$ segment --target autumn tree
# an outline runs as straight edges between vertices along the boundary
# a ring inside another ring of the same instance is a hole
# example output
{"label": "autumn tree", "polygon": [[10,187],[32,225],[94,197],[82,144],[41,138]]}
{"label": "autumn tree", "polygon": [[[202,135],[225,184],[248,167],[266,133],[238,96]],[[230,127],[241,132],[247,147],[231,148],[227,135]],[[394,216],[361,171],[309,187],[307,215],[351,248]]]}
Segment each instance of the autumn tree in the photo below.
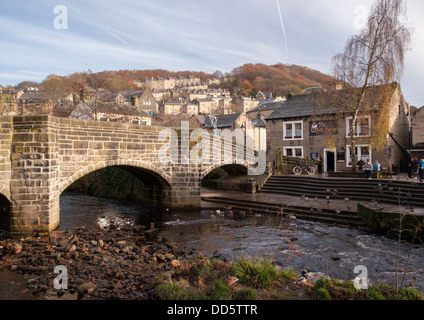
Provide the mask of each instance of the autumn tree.
{"label": "autumn tree", "polygon": [[41,84],[41,88],[47,95],[50,98],[51,102],[51,110],[53,114],[55,108],[59,101],[61,99],[68,93],[69,89],[68,84],[62,77],[55,75],[49,75]]}
{"label": "autumn tree", "polygon": [[401,22],[402,17],[406,18],[406,5],[403,0],[377,0],[372,8],[366,24],[358,35],[352,36],[348,41],[342,54],[336,55],[333,59],[333,70],[335,78],[354,90],[350,92],[348,99],[338,106],[347,116],[352,118],[350,125],[350,138],[352,154],[352,165],[353,171],[357,171],[356,141],[355,130],[361,109],[365,108],[364,98],[372,86],[388,84],[399,80],[403,74],[405,53],[409,48],[413,31]]}
{"label": "autumn tree", "polygon": [[86,81],[89,87],[93,90],[93,93],[90,100],[89,98],[86,102],[92,105],[94,112],[94,120],[98,120],[98,114],[99,96],[99,91],[107,86],[107,81],[105,77],[101,74],[99,73],[94,73],[90,70],[87,71],[87,76]]}
{"label": "autumn tree", "polygon": [[84,96],[86,87],[87,86],[86,77],[84,74],[80,73],[74,73],[69,76],[68,79],[70,91],[72,95],[73,104],[74,108]]}

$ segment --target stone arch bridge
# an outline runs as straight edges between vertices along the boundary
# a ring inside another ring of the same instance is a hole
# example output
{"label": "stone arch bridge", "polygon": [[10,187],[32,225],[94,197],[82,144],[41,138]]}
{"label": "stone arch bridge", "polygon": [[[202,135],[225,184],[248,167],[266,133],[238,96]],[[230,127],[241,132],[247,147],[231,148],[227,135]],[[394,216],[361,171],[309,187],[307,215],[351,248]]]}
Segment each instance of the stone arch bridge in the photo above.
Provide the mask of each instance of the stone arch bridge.
{"label": "stone arch bridge", "polygon": [[[193,139],[193,130],[186,128],[173,129],[169,128],[143,126],[128,124],[58,118],[46,115],[2,117],[0,123],[0,219],[0,228],[12,232],[51,232],[59,226],[60,222],[59,200],[61,193],[75,181],[92,172],[106,167],[117,166],[130,170],[149,186],[148,198],[170,207],[185,208],[200,207],[201,180],[214,169],[224,166],[235,166],[247,168],[259,168],[258,156],[244,148],[240,155],[235,142],[218,145],[210,144],[211,149],[199,148],[200,152],[192,152],[202,139]],[[211,160],[207,161],[203,155],[210,155]],[[202,156],[193,161],[193,155]]]}

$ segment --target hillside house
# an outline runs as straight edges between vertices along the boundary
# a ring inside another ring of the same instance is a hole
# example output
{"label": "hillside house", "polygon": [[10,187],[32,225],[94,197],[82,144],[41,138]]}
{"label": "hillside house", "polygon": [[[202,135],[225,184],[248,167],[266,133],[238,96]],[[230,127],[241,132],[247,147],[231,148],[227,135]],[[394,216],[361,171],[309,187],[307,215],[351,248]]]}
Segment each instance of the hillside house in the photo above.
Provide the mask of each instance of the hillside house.
{"label": "hillside house", "polygon": [[242,96],[234,98],[233,103],[239,106],[243,112],[244,113],[245,113],[256,107],[259,103],[259,101],[253,98],[249,97],[243,97]]}
{"label": "hillside house", "polygon": [[94,104],[83,101],[80,101],[68,117],[68,118],[86,120],[95,120],[109,122],[117,122],[135,124],[151,126],[151,115],[132,106],[113,103],[98,102],[96,111]]}

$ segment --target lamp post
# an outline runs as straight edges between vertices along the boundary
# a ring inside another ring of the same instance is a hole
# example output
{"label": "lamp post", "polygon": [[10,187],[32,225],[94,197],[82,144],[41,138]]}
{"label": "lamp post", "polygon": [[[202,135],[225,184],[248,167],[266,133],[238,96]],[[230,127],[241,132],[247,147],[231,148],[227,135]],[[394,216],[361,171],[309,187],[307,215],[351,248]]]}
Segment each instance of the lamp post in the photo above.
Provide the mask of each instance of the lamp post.
{"label": "lamp post", "polygon": [[260,107],[258,107],[258,153],[260,152],[261,148],[261,126],[260,121],[261,123],[260,111]]}

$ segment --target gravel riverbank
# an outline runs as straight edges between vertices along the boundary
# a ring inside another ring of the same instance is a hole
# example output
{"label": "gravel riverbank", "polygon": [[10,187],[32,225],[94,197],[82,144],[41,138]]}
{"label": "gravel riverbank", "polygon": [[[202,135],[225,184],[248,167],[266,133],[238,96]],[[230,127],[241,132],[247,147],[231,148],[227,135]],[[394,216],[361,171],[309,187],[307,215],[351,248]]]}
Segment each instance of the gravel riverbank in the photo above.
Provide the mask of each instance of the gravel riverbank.
{"label": "gravel riverbank", "polygon": [[[11,238],[6,238],[0,241],[0,274],[13,272],[25,279],[27,290],[32,293],[32,299],[51,300],[55,299],[66,300],[88,299],[93,300],[110,300],[114,299],[125,300],[156,300],[151,287],[153,279],[162,273],[179,268],[182,260],[189,258],[193,251],[180,246],[167,244],[161,236],[157,236],[157,230],[148,230],[143,226],[116,226],[111,223],[108,228],[89,229],[81,227],[61,232],[54,232],[47,236],[27,236]],[[14,287],[12,283],[8,290],[21,290],[14,295],[19,297],[22,292],[22,286]],[[63,279],[67,273],[67,288],[57,288],[65,284]],[[14,296],[12,291],[8,296]],[[53,282],[58,281],[56,287]]]}

